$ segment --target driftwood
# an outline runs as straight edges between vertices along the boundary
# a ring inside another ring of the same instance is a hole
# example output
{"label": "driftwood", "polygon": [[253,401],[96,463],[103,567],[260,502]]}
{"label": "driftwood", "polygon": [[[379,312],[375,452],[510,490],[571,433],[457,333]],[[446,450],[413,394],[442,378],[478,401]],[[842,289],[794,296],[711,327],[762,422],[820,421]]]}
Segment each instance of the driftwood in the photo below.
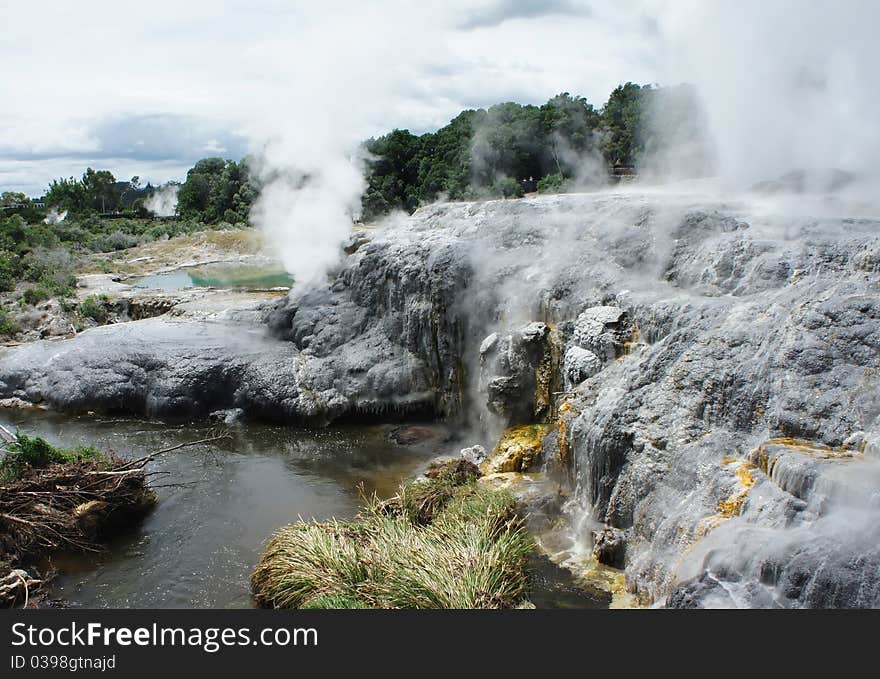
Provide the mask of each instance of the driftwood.
{"label": "driftwood", "polygon": [[117,469],[123,463],[117,458],[111,458],[111,469],[101,469],[96,461],[52,465],[45,469],[27,471],[20,480],[0,488],[0,553],[7,562],[16,563],[41,553],[57,550],[88,551],[95,549],[97,541],[111,532],[113,526],[143,515],[156,500],[147,483],[143,468]]}
{"label": "driftwood", "polygon": [[21,569],[11,569],[4,575],[0,576],[0,607],[11,607],[19,605],[26,609],[30,600],[30,593],[38,589],[43,583],[43,581],[32,577],[25,571]]}
{"label": "driftwood", "polygon": [[141,519],[156,502],[156,496],[149,484],[145,466],[160,455],[186,447],[218,440],[225,436],[215,436],[169,447],[131,461],[125,461],[111,454],[103,463],[92,460],[52,465],[44,469],[27,468],[19,480],[0,487],[0,606],[18,605],[28,597],[28,593],[43,583],[15,567],[43,554],[55,551],[98,551],[103,541]]}

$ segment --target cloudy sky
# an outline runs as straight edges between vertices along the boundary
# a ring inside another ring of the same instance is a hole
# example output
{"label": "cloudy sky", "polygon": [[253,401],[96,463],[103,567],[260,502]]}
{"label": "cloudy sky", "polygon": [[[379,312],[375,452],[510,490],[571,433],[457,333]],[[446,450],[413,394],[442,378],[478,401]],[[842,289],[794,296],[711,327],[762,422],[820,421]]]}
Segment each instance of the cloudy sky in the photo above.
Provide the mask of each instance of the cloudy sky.
{"label": "cloudy sky", "polygon": [[39,195],[52,177],[79,175],[87,165],[109,169],[122,179],[137,174],[154,182],[181,177],[194,160],[211,154],[237,159],[292,122],[302,127],[326,120],[346,127],[349,137],[366,136],[400,126],[419,131],[437,129],[461,110],[509,100],[539,104],[560,91],[578,92],[598,106],[621,81],[653,82],[659,77],[656,49],[658,27],[649,2],[616,3],[593,0],[457,0],[442,2],[299,2],[279,0],[152,2],[138,5],[91,0],[5,3],[0,7],[0,92],[0,188]]}
{"label": "cloudy sky", "polygon": [[541,103],[562,90],[582,95],[599,107],[618,83],[694,83],[703,99],[725,164],[732,174],[757,167],[765,174],[782,158],[789,164],[834,163],[848,168],[873,167],[880,148],[880,131],[875,121],[880,85],[877,28],[880,6],[876,0],[329,0],[156,0],[138,5],[98,0],[44,0],[40,2],[4,2],[0,7],[0,187],[39,195],[53,177],[79,175],[87,165],[109,169],[122,179],[136,174],[155,183],[180,178],[196,159],[212,154],[234,159],[274,144],[270,165],[315,164],[328,155],[343,157],[358,140],[399,127],[419,132],[438,128],[461,110],[506,101]]}

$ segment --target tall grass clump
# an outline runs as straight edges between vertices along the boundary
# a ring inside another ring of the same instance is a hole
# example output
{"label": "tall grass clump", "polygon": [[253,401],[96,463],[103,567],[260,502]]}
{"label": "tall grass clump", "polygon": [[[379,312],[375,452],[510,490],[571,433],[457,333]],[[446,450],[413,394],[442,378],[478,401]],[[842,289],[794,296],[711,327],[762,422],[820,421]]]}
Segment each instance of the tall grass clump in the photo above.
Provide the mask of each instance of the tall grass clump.
{"label": "tall grass clump", "polygon": [[357,518],[348,522],[299,522],[276,531],[251,578],[253,594],[260,605],[275,608],[513,608],[525,602],[528,593],[527,558],[534,545],[515,509],[511,495],[479,485],[477,468],[462,460],[435,466],[426,478],[404,485],[397,496],[385,502],[372,497]]}

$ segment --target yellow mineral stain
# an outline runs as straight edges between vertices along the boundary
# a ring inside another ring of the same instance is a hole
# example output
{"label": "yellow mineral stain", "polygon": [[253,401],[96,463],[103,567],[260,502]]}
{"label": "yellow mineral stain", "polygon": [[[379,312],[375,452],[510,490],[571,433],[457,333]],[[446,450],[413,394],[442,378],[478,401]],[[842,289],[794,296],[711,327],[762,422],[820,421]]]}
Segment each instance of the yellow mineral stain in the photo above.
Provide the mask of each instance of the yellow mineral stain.
{"label": "yellow mineral stain", "polygon": [[548,325],[550,330],[547,340],[547,346],[541,361],[535,368],[536,389],[535,396],[535,406],[534,413],[537,419],[545,420],[552,417],[553,401],[553,392],[558,390],[560,377],[558,367],[560,363],[560,341],[555,325]]}
{"label": "yellow mineral stain", "polygon": [[597,590],[606,592],[611,595],[610,609],[635,609],[644,607],[640,602],[637,596],[628,589],[624,572],[599,563],[596,558],[592,557],[584,560],[582,569],[577,575],[577,580],[584,588]]}
{"label": "yellow mineral stain", "polygon": [[740,515],[749,492],[756,482],[754,472],[758,467],[746,460],[733,459],[726,457],[721,462],[726,466],[737,464],[734,474],[738,482],[738,489],[725,499],[719,500],[716,513],[704,519],[696,526],[693,543],[697,542],[710,532],[726,521]]}
{"label": "yellow mineral stain", "polygon": [[550,425],[539,424],[521,426],[508,429],[503,433],[497,445],[488,459],[481,463],[480,468],[483,474],[492,474],[502,472],[520,472],[527,471],[534,462],[539,458],[542,451],[542,439],[550,429]]}
{"label": "yellow mineral stain", "polygon": [[567,465],[569,457],[568,424],[565,415],[572,411],[572,407],[567,400],[560,407],[556,423],[557,439],[557,460],[563,466]]}
{"label": "yellow mineral stain", "polygon": [[633,325],[631,338],[630,341],[624,342],[623,351],[624,356],[629,355],[637,348],[639,342],[639,331],[638,324],[634,323]]}
{"label": "yellow mineral stain", "polygon": [[[756,466],[768,476],[772,477],[774,467],[780,452],[791,451],[806,455],[818,460],[843,460],[860,457],[862,453],[841,448],[832,448],[810,441],[792,438],[777,438],[769,440],[751,452],[748,457],[755,462]],[[782,451],[769,449],[774,447],[785,449]]]}

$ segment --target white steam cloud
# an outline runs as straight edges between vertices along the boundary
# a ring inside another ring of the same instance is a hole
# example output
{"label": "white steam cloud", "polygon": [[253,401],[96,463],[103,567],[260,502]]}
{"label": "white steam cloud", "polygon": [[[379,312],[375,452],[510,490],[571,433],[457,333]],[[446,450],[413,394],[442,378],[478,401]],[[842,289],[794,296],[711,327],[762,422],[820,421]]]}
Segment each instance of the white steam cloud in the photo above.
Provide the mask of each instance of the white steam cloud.
{"label": "white steam cloud", "polygon": [[170,217],[175,215],[178,201],[178,195],[180,187],[178,184],[167,184],[152,194],[145,203],[146,209],[156,216],[161,217]]}
{"label": "white steam cloud", "polygon": [[745,188],[759,181],[797,171],[806,173],[804,190],[828,188],[832,169],[856,174],[861,181],[877,186],[876,159],[880,150],[880,129],[875,120],[880,99],[880,71],[875,67],[880,57],[875,29],[880,21],[880,5],[870,0],[818,1],[786,0],[717,0],[679,0],[651,3],[661,34],[666,68],[660,79],[668,84],[687,82],[694,84],[707,113],[708,124],[717,149],[718,171],[728,187]]}
{"label": "white steam cloud", "polygon": [[[789,174],[788,186],[804,192],[860,182],[859,197],[874,195],[878,183],[874,160],[880,153],[880,127],[874,123],[880,82],[874,32],[880,16],[880,6],[868,0],[842,2],[760,1],[642,0],[622,11],[617,3],[595,0],[583,21],[590,29],[631,41],[637,26],[649,26],[638,53],[664,87],[688,82],[706,111],[704,120],[681,120],[680,109],[661,100],[658,134],[667,131],[671,140],[645,169],[645,177],[659,179],[718,174],[725,189],[738,191]],[[480,42],[494,34],[482,29],[472,30],[462,23],[462,5],[416,6],[402,1],[367,7],[354,3],[338,14],[316,9],[302,13],[295,38],[262,42],[242,56],[259,81],[262,65],[271,64],[273,97],[242,103],[243,132],[255,143],[255,170],[265,187],[250,216],[253,223],[262,229],[285,266],[301,284],[319,281],[335,261],[357,215],[364,186],[360,141],[430,117],[426,105],[440,106],[445,93],[436,83],[467,83],[472,99],[464,105],[485,106],[489,83],[469,81]],[[505,21],[497,30],[507,37],[534,30],[536,46],[545,43],[547,18]],[[578,169],[578,185],[595,185],[603,171],[595,156],[565,161]],[[559,91],[588,92],[596,74],[586,74],[584,82],[555,81],[537,102],[520,97],[521,103],[541,103]],[[617,81],[646,80],[633,61],[629,70],[616,73]],[[709,148],[690,143],[705,131],[710,140]],[[597,107],[603,103],[593,92],[592,101]],[[515,73],[517,61],[504,64]]]}
{"label": "white steam cloud", "polygon": [[59,212],[56,208],[52,208],[43,220],[43,223],[48,224],[56,224],[64,221],[68,215],[68,211],[66,210]]}
{"label": "white steam cloud", "polygon": [[350,234],[353,222],[360,214],[360,198],[365,187],[361,143],[369,136],[389,131],[389,121],[398,117],[407,104],[407,89],[416,77],[417,62],[424,65],[429,44],[423,37],[431,35],[431,11],[407,12],[407,4],[394,2],[380,7],[353,6],[344,16],[315,15],[291,52],[287,44],[266,46],[264,58],[282,61],[286,71],[285,84],[279,85],[277,100],[271,103],[270,112],[259,117],[249,135],[257,139],[268,129],[275,135],[264,140],[254,168],[264,186],[249,215],[253,224],[262,229],[283,263],[302,289],[302,284],[318,282],[340,256],[340,246]]}

